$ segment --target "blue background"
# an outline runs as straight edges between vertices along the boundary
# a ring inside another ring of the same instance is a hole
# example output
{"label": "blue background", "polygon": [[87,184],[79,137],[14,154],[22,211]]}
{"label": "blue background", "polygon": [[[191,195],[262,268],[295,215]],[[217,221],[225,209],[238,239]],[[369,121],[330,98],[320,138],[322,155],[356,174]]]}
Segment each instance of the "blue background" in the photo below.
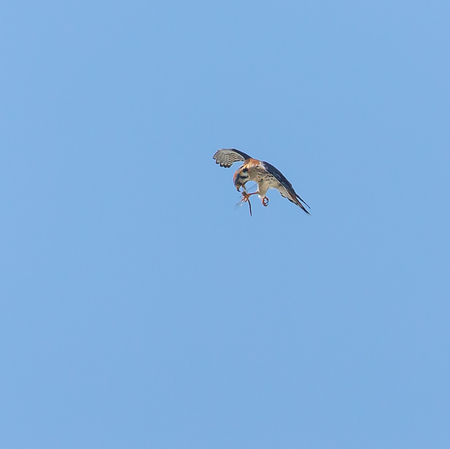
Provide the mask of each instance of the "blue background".
{"label": "blue background", "polygon": [[[450,297],[449,234],[450,4],[445,1],[159,1],[18,1],[3,5],[0,26],[2,60],[0,110],[1,298],[0,329],[0,446],[7,448],[450,448]],[[255,197],[251,218],[246,207],[233,208],[240,198],[231,181],[235,168],[221,169],[212,159],[215,150],[234,147],[277,166],[311,207],[311,217],[271,190],[267,209]]]}

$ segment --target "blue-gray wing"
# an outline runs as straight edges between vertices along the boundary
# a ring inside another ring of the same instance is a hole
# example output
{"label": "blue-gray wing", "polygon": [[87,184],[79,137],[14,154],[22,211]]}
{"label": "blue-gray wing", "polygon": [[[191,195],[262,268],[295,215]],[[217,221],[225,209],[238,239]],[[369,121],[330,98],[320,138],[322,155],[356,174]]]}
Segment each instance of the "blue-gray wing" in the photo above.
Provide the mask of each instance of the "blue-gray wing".
{"label": "blue-gray wing", "polygon": [[275,183],[271,187],[278,189],[281,195],[301,208],[307,213],[309,214],[304,205],[310,208],[308,204],[296,193],[292,185],[282,173],[274,166],[267,162],[261,161],[261,166],[271,175],[275,178]]}
{"label": "blue-gray wing", "polygon": [[221,164],[219,166],[228,168],[235,162],[240,161],[244,161],[251,157],[245,153],[240,151],[236,149],[220,149],[214,154],[213,159],[215,159],[217,164]]}

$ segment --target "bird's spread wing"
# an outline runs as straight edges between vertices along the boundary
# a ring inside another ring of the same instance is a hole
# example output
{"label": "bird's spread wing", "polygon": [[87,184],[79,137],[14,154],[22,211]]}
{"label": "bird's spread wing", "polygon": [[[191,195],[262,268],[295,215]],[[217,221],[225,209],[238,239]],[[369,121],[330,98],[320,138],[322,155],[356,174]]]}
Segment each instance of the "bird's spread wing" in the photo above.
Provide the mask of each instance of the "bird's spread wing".
{"label": "bird's spread wing", "polygon": [[275,167],[269,163],[261,161],[261,166],[271,175],[275,178],[279,185],[274,187],[278,189],[281,195],[298,206],[302,208],[305,212],[309,214],[309,213],[304,206],[305,204],[309,209],[310,207],[295,191],[292,185],[280,171]]}
{"label": "bird's spread wing", "polygon": [[220,149],[215,153],[213,157],[216,161],[216,163],[223,167],[229,168],[234,162],[239,161],[243,161],[251,157],[245,153],[240,151],[236,149]]}

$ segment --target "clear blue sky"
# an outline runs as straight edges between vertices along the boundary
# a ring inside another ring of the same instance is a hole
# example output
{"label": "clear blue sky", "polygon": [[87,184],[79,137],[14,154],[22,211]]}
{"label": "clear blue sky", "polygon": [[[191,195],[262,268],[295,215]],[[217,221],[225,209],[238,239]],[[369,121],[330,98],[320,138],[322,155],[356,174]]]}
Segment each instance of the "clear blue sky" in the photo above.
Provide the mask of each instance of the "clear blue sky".
{"label": "clear blue sky", "polygon": [[[1,300],[0,325],[0,446],[6,448],[170,448],[447,449],[450,445],[450,209],[450,61],[449,1],[157,1],[16,1],[3,4],[0,25],[2,63],[0,108]],[[234,209],[239,197],[232,184],[233,169],[222,169],[213,162],[212,154],[220,148],[235,147],[280,169],[311,208],[311,217],[271,190],[269,208],[253,199],[253,218],[245,207]]]}

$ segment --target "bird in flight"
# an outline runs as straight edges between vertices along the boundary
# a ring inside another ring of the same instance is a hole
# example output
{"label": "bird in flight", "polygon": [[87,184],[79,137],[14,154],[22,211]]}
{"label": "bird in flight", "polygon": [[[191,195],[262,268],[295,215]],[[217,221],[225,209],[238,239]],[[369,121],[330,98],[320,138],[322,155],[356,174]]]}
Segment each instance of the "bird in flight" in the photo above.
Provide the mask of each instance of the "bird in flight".
{"label": "bird in flight", "polygon": [[[239,192],[242,187],[242,201],[249,202],[251,214],[251,208],[249,200],[251,195],[258,194],[262,201],[263,206],[268,206],[269,200],[266,195],[269,188],[274,188],[278,190],[282,196],[298,206],[309,215],[309,213],[305,206],[309,207],[307,203],[296,193],[292,185],[279,170],[269,163],[252,158],[245,153],[236,149],[220,149],[214,154],[213,159],[222,167],[229,168],[235,162],[240,161],[244,161],[243,165],[236,171],[233,178],[234,184]],[[253,193],[247,193],[245,185],[249,181],[254,181],[257,185],[257,191]]]}

